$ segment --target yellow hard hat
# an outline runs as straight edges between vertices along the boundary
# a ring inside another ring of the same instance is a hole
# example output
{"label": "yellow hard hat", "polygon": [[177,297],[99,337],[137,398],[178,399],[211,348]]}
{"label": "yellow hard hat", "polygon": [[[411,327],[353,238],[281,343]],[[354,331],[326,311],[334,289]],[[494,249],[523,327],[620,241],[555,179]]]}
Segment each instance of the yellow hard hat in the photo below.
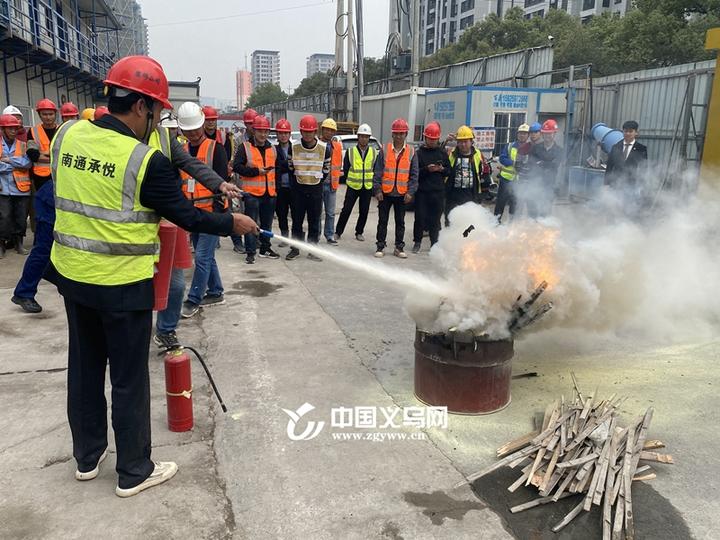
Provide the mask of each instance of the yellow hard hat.
{"label": "yellow hard hat", "polygon": [[321,123],[321,128],[326,128],[331,129],[335,131],[337,131],[337,125],[335,120],[331,118],[327,118]]}
{"label": "yellow hard hat", "polygon": [[527,124],[521,124],[516,131],[521,132],[529,133],[530,131],[530,126]]}
{"label": "yellow hard hat", "polygon": [[81,120],[92,120],[94,117],[95,109],[93,108],[84,108],[80,116]]}
{"label": "yellow hard hat", "polygon": [[463,124],[458,130],[456,136],[456,140],[461,140],[474,139],[474,134],[473,130],[469,127]]}

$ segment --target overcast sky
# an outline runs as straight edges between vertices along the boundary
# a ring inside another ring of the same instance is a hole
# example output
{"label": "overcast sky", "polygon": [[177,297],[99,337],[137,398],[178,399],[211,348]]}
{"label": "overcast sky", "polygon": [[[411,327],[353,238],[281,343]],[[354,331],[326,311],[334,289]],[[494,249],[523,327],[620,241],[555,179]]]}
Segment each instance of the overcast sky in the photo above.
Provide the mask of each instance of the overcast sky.
{"label": "overcast sky", "polygon": [[[281,63],[281,85],[286,92],[289,87],[295,87],[306,74],[306,58],[314,53],[334,53],[336,4],[334,0],[279,0],[259,2],[244,0],[171,0],[138,0],[148,24],[150,55],[160,62],[171,80],[194,80],[201,76],[201,94],[206,97],[235,100],[235,70],[245,68],[245,58],[256,49],[279,50]],[[363,0],[364,12],[365,56],[378,57],[383,56],[387,39],[389,10],[387,0]]]}

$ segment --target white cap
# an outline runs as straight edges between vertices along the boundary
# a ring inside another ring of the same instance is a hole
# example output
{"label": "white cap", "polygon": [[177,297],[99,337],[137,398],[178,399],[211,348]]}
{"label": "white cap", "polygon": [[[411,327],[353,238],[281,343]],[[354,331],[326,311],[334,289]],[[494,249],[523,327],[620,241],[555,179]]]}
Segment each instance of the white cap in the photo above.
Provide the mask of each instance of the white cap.
{"label": "white cap", "polygon": [[194,130],[203,126],[205,121],[205,116],[201,108],[198,104],[191,102],[185,102],[178,108],[177,115],[177,123],[181,130]]}
{"label": "white cap", "polygon": [[12,105],[8,105],[3,111],[2,114],[18,115],[22,116],[22,112],[16,107]]}
{"label": "white cap", "polygon": [[160,122],[160,126],[164,128],[177,128],[179,127],[177,119],[173,114],[168,114],[162,118]]}
{"label": "white cap", "polygon": [[361,124],[358,129],[357,132],[358,135],[366,135],[370,136],[372,135],[372,131],[369,125],[367,124]]}

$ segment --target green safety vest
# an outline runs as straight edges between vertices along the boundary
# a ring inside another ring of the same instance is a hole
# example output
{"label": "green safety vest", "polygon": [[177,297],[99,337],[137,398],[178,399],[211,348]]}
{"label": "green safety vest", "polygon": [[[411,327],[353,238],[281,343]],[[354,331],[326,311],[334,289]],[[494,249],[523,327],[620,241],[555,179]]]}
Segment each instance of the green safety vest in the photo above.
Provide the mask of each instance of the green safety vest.
{"label": "green safety vest", "polygon": [[[472,162],[477,179],[477,183],[478,191],[480,188],[482,172],[482,158],[479,150],[475,149],[472,155],[473,160]],[[458,156],[456,151],[453,151],[449,156],[449,161],[452,168],[454,168],[458,157],[468,157],[466,156]],[[446,180],[447,183],[447,177]]]}
{"label": "green safety vest", "polygon": [[54,138],[51,148],[51,165],[53,174],[56,214],[51,260],[56,269],[64,276],[78,282],[108,286],[129,284],[153,278],[154,264],[159,248],[158,240],[159,216],[151,209],[140,204],[140,193],[148,162],[156,150],[131,137],[97,126],[93,122],[73,121],[62,125]]}
{"label": "green safety vest", "polygon": [[165,127],[158,126],[151,134],[149,140],[148,145],[153,148],[161,151],[167,158],[171,160],[171,145],[169,129]]}
{"label": "green safety vest", "polygon": [[[507,180],[512,181],[517,179],[517,174],[516,170],[514,166],[503,166],[503,168],[499,174],[503,178]],[[518,152],[518,148],[515,146],[510,146],[509,153],[508,157],[515,163],[517,159]]]}
{"label": "green safety vest", "polygon": [[369,145],[364,161],[362,158],[359,150],[356,146],[351,149],[350,163],[351,165],[346,178],[346,182],[347,186],[358,191],[363,188],[363,184],[366,189],[372,189],[373,179],[373,172],[376,156],[375,149]]}

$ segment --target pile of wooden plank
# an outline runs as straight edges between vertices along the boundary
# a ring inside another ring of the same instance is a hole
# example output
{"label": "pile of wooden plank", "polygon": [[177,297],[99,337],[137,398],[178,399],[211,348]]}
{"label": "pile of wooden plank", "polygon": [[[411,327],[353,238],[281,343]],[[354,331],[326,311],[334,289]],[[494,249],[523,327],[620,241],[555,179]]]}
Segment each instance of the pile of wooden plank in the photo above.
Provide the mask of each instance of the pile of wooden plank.
{"label": "pile of wooden plank", "polygon": [[651,451],[665,446],[659,441],[647,441],[647,435],[653,412],[652,407],[625,428],[620,425],[618,408],[627,398],[618,398],[614,395],[606,399],[598,399],[597,392],[584,398],[575,383],[575,399],[567,404],[563,398],[547,407],[541,426],[537,430],[506,444],[497,451],[500,460],[490,467],[468,478],[470,482],[502,467],[521,468],[521,475],[508,489],[513,492],[523,485],[537,487],[540,497],[510,509],[514,513],[573,496],[583,496],[579,503],[552,530],[558,532],[583,511],[589,511],[594,504],[602,508],[604,539],[634,538],[633,506],[631,488],[633,481],[648,480],[656,477],[648,465],[640,466],[639,461],[653,461],[663,463],[673,463],[672,456]]}

